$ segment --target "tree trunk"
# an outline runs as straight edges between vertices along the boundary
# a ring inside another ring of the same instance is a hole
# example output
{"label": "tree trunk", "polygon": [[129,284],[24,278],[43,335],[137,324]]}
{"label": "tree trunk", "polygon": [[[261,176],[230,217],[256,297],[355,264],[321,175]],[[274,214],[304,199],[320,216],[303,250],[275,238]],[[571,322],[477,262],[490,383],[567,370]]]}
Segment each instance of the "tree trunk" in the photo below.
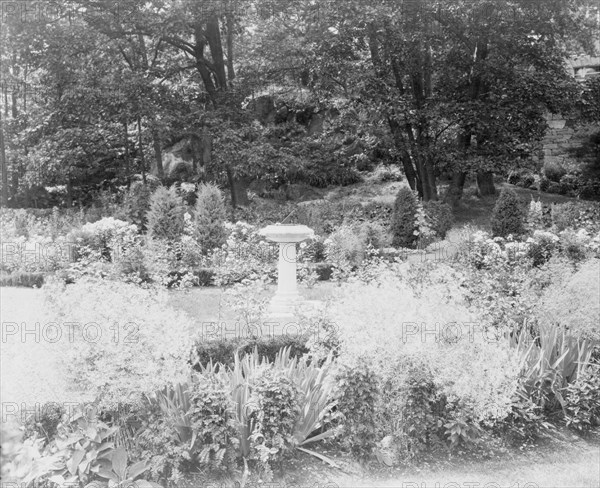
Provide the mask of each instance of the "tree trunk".
{"label": "tree trunk", "polygon": [[129,143],[128,126],[126,120],[123,121],[124,137],[124,145],[125,155],[124,153],[125,161],[125,170],[126,176],[127,188],[129,188],[131,183],[131,167],[130,162]]}
{"label": "tree trunk", "polygon": [[141,117],[138,113],[137,120],[138,142],[140,157],[141,168],[142,180],[143,184],[145,187],[147,183],[146,178],[145,160],[143,148],[143,143],[141,127]]}
{"label": "tree trunk", "polygon": [[485,172],[478,172],[476,177],[479,194],[481,196],[490,196],[496,194],[496,190],[494,184],[493,177],[493,173],[489,171]]}
{"label": "tree trunk", "polygon": [[152,125],[152,133],[154,153],[155,157],[156,171],[158,177],[161,181],[165,178],[162,160],[162,150],[160,136],[158,130],[153,120]]}
{"label": "tree trunk", "polygon": [[464,187],[466,179],[466,172],[455,171],[453,175],[448,191],[445,197],[445,202],[453,207],[457,207],[458,203],[462,197]]}
{"label": "tree trunk", "polygon": [[8,93],[8,88],[7,86],[3,84],[2,86],[4,98],[4,114],[6,118],[8,118],[9,112]]}
{"label": "tree trunk", "polygon": [[227,78],[221,39],[221,35],[218,17],[215,15],[207,21],[205,33],[205,37],[208,42],[212,60],[212,65],[217,82],[216,84],[217,88],[223,91],[227,90]]}
{"label": "tree trunk", "polygon": [[227,174],[229,186],[230,187],[231,199],[233,208],[237,208],[239,206],[245,206],[250,204],[249,198],[247,192],[250,183],[250,179],[242,177],[243,178],[236,177],[230,167],[227,167]]}
{"label": "tree trunk", "polygon": [[437,200],[438,196],[436,180],[433,164],[430,160],[427,160],[425,164],[425,173],[429,188],[430,194],[430,200]]}
{"label": "tree trunk", "polygon": [[230,11],[227,14],[227,71],[228,81],[231,83],[235,78],[235,74],[233,60],[234,56],[233,37],[234,26],[233,15]]}
{"label": "tree trunk", "polygon": [[68,174],[66,188],[67,192],[66,203],[68,208],[72,208],[73,202],[73,193],[71,176],[69,175]]}
{"label": "tree trunk", "polygon": [[3,126],[2,115],[0,112],[0,153],[1,179],[2,185],[1,198],[2,206],[6,208],[8,204],[8,165],[6,159],[6,155],[4,137],[4,131]]}
{"label": "tree trunk", "polygon": [[418,177],[417,182],[417,188],[420,199],[424,201],[429,201],[429,187],[428,182],[425,176],[425,171],[421,160],[417,160],[416,163],[417,173]]}
{"label": "tree trunk", "polygon": [[396,148],[400,152],[400,157],[408,184],[413,191],[417,190],[417,183],[418,179],[412,159],[409,152],[407,151],[401,127],[397,121],[391,117],[388,117],[388,122]]}

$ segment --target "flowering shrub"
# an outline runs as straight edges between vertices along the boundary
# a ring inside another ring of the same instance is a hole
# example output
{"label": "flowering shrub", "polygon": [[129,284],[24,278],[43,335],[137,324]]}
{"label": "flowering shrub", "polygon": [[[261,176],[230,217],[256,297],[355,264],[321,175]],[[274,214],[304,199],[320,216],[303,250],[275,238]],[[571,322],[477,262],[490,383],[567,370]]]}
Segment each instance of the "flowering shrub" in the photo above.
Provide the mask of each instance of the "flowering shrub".
{"label": "flowering shrub", "polygon": [[537,229],[544,226],[544,220],[543,207],[542,202],[538,199],[537,201],[532,198],[529,207],[527,215],[527,225],[530,230]]}
{"label": "flowering shrub", "polygon": [[535,230],[532,237],[529,237],[526,242],[529,243],[528,254],[532,261],[533,266],[538,266],[548,261],[553,254],[558,249],[558,245],[560,240],[558,236],[549,231]]}
{"label": "flowering shrub", "polygon": [[257,336],[261,335],[260,330],[266,310],[269,295],[265,293],[266,287],[266,280],[258,278],[253,280],[245,279],[240,283],[237,283],[225,290],[220,304],[219,313],[220,320],[226,320],[230,318],[232,313],[235,321],[241,324],[243,330],[250,334],[256,330]]}
{"label": "flowering shrub", "polygon": [[478,269],[487,269],[507,263],[515,263],[524,259],[527,255],[529,247],[527,242],[514,241],[510,234],[507,238],[499,237],[491,238],[487,232],[482,231],[478,231],[473,234],[466,257],[469,264]]}
{"label": "flowering shrub", "polygon": [[600,242],[600,232],[594,240],[586,230],[582,228],[576,231],[570,228],[567,228],[559,233],[561,250],[563,254],[574,261],[581,261],[585,259],[589,252],[593,252],[597,247],[597,243]]}
{"label": "flowering shrub", "polygon": [[576,336],[582,335],[586,339],[600,346],[600,306],[598,299],[600,292],[600,283],[598,279],[600,272],[600,259],[590,259],[581,264],[580,268],[572,275],[564,274],[547,286],[541,295],[538,307],[539,313],[542,317],[547,317],[554,323],[562,325],[572,334]]}
{"label": "flowering shrub", "polygon": [[242,222],[238,222],[234,224],[224,223],[229,235],[224,245],[219,249],[214,250],[209,257],[209,262],[215,269],[215,285],[222,286],[240,282],[245,279],[250,279],[264,276],[274,280],[276,275],[277,249],[259,233],[259,229],[249,224]]}
{"label": "flowering shrub", "polygon": [[28,273],[35,272],[52,272],[67,267],[71,261],[72,251],[74,247],[71,242],[67,241],[64,237],[54,240],[49,236],[30,235],[26,238],[24,235],[7,239],[3,238],[0,270],[11,273],[24,272]]}
{"label": "flowering shrub", "polygon": [[[331,317],[335,317],[341,340],[339,360],[353,368],[365,362],[376,377],[377,391],[375,432],[364,430],[365,447],[357,444],[360,454],[370,453],[387,463],[428,449],[445,446],[472,445],[481,434],[481,430],[503,422],[511,415],[520,370],[516,354],[506,343],[487,331],[474,313],[467,308],[466,297],[461,285],[462,276],[446,266],[437,263],[422,272],[421,280],[426,291],[418,293],[408,272],[409,265],[380,266],[367,283],[357,276],[342,284],[338,294],[332,301]],[[340,402],[340,409],[349,408]]]}
{"label": "flowering shrub", "polygon": [[81,256],[92,251],[99,252],[102,258],[110,261],[115,259],[125,249],[134,243],[138,232],[137,226],[111,217],[107,217],[93,223],[87,223],[78,231],[72,232],[69,237],[75,244],[76,253]]}
{"label": "flowering shrub", "polygon": [[343,275],[360,265],[364,257],[365,248],[365,244],[360,237],[350,225],[342,225],[335,230],[324,242],[327,261],[331,263],[338,272]]}
{"label": "flowering shrub", "polygon": [[[101,394],[107,403],[122,401],[132,397],[136,399],[144,392],[150,391],[178,378],[185,378],[187,374],[186,362],[194,339],[195,328],[188,317],[167,307],[166,291],[158,289],[143,289],[135,285],[85,278],[67,287],[54,280],[43,286],[47,301],[48,321],[56,323],[74,323],[71,342],[65,341],[64,357],[68,376],[78,388],[93,396]],[[165,335],[165,327],[170,331]]]}

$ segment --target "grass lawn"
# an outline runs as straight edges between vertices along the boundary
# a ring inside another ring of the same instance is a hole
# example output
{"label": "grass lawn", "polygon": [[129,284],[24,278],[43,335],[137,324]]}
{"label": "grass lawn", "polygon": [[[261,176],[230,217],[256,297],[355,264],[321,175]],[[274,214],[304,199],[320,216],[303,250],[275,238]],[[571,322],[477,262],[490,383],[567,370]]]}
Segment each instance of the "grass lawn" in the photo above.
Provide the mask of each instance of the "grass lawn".
{"label": "grass lawn", "polygon": [[[176,290],[169,291],[169,306],[184,312],[197,323],[199,327],[205,322],[220,320],[234,320],[235,318],[225,310],[221,310],[222,315],[219,319],[219,313],[220,307],[224,307],[222,301],[223,289],[216,287],[197,287],[182,291]],[[308,300],[325,300],[332,295],[337,287],[336,283],[326,282],[320,282],[310,289],[305,287],[299,286],[299,291],[302,296]],[[267,298],[275,293],[276,289],[276,285],[271,285],[269,289],[262,295]]]}

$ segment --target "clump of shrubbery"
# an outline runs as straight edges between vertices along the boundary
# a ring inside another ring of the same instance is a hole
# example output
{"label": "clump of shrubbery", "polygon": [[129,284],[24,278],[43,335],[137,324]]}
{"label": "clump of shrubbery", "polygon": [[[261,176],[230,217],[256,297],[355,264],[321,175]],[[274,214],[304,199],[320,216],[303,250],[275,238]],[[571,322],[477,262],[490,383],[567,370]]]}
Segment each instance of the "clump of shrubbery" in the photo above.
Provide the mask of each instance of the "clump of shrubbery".
{"label": "clump of shrubbery", "polygon": [[506,237],[511,234],[515,236],[522,235],[525,231],[525,213],[519,200],[515,192],[510,189],[503,189],[497,201],[492,214],[492,232],[494,236]]}

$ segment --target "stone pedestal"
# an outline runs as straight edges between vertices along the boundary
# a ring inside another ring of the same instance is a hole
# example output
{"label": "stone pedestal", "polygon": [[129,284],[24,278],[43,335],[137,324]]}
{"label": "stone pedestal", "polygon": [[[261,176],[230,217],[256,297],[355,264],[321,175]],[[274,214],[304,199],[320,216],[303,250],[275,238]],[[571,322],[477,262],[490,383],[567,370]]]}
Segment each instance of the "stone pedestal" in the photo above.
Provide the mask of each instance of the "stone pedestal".
{"label": "stone pedestal", "polygon": [[280,224],[267,226],[261,232],[268,240],[279,243],[278,274],[278,284],[276,292],[270,303],[267,319],[271,321],[289,321],[294,319],[294,309],[304,301],[297,290],[296,271],[296,245],[315,234],[311,229],[303,225],[286,225]]}

